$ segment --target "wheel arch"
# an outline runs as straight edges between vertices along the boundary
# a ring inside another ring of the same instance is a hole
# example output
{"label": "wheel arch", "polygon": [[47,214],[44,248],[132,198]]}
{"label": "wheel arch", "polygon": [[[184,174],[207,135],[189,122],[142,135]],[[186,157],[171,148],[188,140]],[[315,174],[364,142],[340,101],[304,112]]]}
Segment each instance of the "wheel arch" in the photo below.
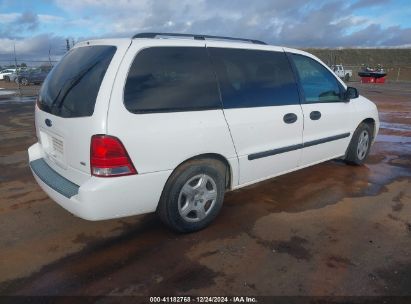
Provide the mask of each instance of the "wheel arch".
{"label": "wheel arch", "polygon": [[187,165],[191,162],[198,160],[211,160],[218,161],[223,164],[226,169],[225,173],[226,189],[227,190],[231,190],[233,186],[233,169],[230,164],[226,157],[220,154],[216,153],[205,153],[197,155],[196,155],[189,158],[183,161],[176,166],[172,171],[165,184],[164,189],[176,172],[186,165]]}
{"label": "wheel arch", "polygon": [[211,160],[218,161],[224,165],[226,169],[225,174],[226,190],[232,189],[233,175],[233,168],[231,168],[230,164],[226,157],[220,154],[216,153],[203,153],[189,158],[183,161],[174,168],[168,178],[164,185],[157,208],[157,212],[159,212],[160,203],[164,196],[166,189],[173,178],[176,172],[186,165],[187,165],[191,162],[198,160]]}
{"label": "wheel arch", "polygon": [[370,118],[367,118],[361,121],[361,123],[359,125],[363,123],[364,123],[370,126],[372,130],[372,136],[373,136],[372,140],[376,139],[375,138],[376,132],[376,127],[375,129],[376,123],[375,119],[368,117]]}
{"label": "wheel arch", "polygon": [[219,161],[225,166],[226,170],[225,175],[226,189],[228,190],[232,188],[233,175],[233,171],[229,162],[226,157],[220,154],[216,153],[204,153],[189,158],[180,163],[173,171],[171,174],[171,176],[178,170],[183,166],[188,164],[190,162],[198,160],[215,160]]}

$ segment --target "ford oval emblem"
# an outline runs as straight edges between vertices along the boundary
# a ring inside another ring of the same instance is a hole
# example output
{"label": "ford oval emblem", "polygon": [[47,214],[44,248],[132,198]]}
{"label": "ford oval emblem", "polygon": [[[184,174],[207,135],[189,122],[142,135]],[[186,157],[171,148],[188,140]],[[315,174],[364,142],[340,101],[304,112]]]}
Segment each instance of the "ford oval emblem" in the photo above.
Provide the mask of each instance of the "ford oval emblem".
{"label": "ford oval emblem", "polygon": [[53,126],[52,125],[52,121],[49,119],[45,119],[45,124],[49,127]]}

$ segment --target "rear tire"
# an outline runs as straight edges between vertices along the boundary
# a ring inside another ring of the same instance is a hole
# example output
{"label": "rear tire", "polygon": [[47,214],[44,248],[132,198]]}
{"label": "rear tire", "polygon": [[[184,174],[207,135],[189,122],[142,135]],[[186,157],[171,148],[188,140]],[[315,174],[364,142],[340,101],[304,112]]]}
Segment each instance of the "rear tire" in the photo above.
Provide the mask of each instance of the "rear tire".
{"label": "rear tire", "polygon": [[162,194],[157,210],[161,219],[167,226],[176,231],[185,233],[197,231],[202,229],[209,225],[217,216],[222,207],[225,189],[225,175],[226,169],[224,164],[217,160],[209,159],[204,160],[194,160],[190,161],[178,168],[174,172],[167,182]]}
{"label": "rear tire", "polygon": [[350,75],[347,73],[344,78],[344,79],[347,83],[350,79]]}
{"label": "rear tire", "polygon": [[369,153],[371,145],[373,138],[372,132],[372,128],[369,124],[361,123],[357,128],[354,133],[348,148],[347,151],[345,160],[348,164],[357,165],[363,165]]}

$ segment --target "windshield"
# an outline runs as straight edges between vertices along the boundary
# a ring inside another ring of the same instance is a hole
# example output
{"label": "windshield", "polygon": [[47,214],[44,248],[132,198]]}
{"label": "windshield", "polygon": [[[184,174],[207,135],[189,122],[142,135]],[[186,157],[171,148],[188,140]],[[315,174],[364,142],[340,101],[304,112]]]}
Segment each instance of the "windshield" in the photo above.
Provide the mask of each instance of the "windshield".
{"label": "windshield", "polygon": [[38,104],[41,110],[45,111],[54,115],[67,118],[72,117],[77,117],[92,116],[96,100],[99,89],[107,69],[116,50],[115,46],[89,46],[83,47],[75,48],[68,52],[63,58],[52,70],[48,75],[40,91]]}

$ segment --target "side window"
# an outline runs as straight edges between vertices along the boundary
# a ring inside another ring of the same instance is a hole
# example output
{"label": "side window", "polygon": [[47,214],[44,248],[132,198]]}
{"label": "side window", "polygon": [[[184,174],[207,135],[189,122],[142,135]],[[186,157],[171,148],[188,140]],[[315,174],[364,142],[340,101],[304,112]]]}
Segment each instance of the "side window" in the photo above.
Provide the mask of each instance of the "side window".
{"label": "side window", "polygon": [[258,107],[284,105],[299,104],[299,98],[297,86],[285,52],[279,52],[241,49],[215,48],[209,48],[220,85],[221,94],[224,108]]}
{"label": "side window", "polygon": [[292,54],[292,57],[300,79],[301,84],[303,88],[305,97],[305,103],[336,102],[341,100],[340,87],[334,75],[327,70],[323,65],[311,58],[302,55]]}
{"label": "side window", "polygon": [[205,47],[153,47],[141,50],[135,58],[130,69],[126,83],[124,93],[124,103],[126,108],[132,113],[151,112],[174,111],[184,111],[221,108],[221,104],[218,92],[218,88],[214,74],[211,68],[207,52]]}

